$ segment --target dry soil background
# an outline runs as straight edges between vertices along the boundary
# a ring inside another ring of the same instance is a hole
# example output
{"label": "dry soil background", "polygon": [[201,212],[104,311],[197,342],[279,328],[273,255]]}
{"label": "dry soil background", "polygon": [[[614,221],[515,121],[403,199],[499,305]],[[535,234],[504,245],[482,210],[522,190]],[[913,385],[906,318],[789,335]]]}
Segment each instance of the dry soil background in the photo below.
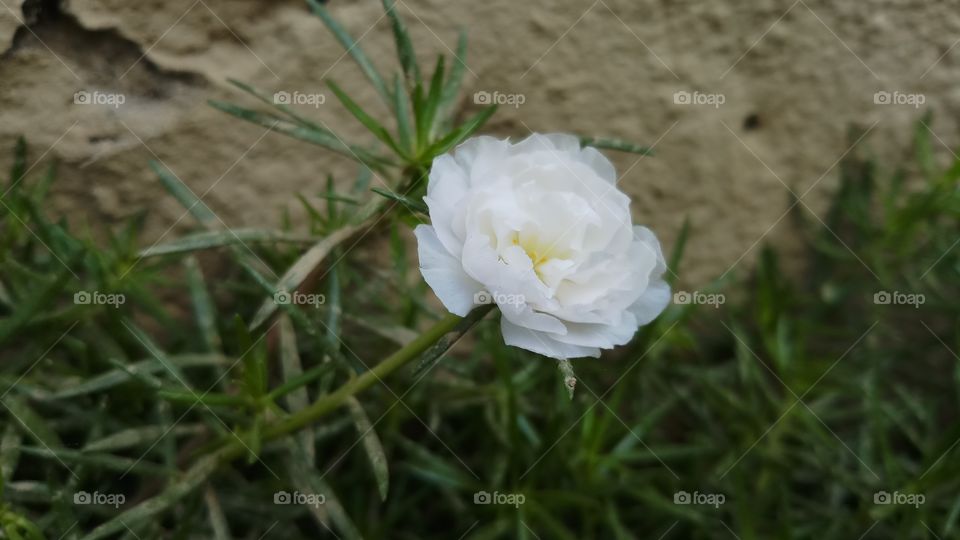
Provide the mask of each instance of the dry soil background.
{"label": "dry soil background", "polygon": [[[848,150],[848,127],[863,129],[874,152],[892,166],[904,160],[914,122],[929,108],[943,160],[956,145],[960,87],[954,84],[960,71],[960,13],[956,3],[914,0],[638,1],[634,0],[445,2],[438,0],[398,0],[398,9],[408,23],[422,60],[430,66],[436,53],[450,54],[462,26],[471,37],[462,107],[469,110],[478,91],[523,95],[521,107],[503,107],[486,131],[520,137],[532,131],[567,130],[589,135],[606,134],[657,146],[655,157],[615,156],[625,190],[635,198],[635,219],[652,227],[669,247],[688,214],[695,227],[682,280],[693,288],[733,267],[746,270],[761,240],[791,245],[791,221],[784,218],[788,186],[819,214],[836,182],[835,162]],[[315,193],[328,171],[345,181],[355,174],[352,165],[319,149],[235,120],[206,106],[206,99],[229,99],[253,105],[224,82],[231,76],[267,90],[327,94],[325,105],[302,108],[350,139],[367,142],[371,139],[335,102],[322,81],[333,77],[373,111],[385,112],[341,48],[301,1],[122,0],[0,0],[0,165],[6,167],[16,135],[26,134],[33,148],[32,160],[59,158],[63,164],[51,211],[93,224],[110,224],[145,207],[150,209],[148,241],[181,234],[188,223],[181,208],[164,194],[146,163],[159,158],[190,185],[230,227],[278,224],[281,208],[295,209],[293,192]],[[330,2],[330,8],[385,72],[394,70],[392,40],[378,0]],[[120,93],[127,99],[120,107],[74,104],[76,91]],[[677,91],[723,95],[721,106],[674,103]],[[899,97],[922,93],[923,106],[874,103],[878,90]]]}

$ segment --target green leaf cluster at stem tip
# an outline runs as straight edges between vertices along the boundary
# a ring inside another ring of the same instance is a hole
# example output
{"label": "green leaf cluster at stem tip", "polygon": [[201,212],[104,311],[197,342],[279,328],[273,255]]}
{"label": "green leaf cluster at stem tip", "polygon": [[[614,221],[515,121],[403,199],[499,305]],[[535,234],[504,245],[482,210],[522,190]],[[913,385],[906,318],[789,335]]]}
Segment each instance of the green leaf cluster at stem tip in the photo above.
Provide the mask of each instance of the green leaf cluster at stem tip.
{"label": "green leaf cluster at stem tip", "polygon": [[[334,132],[323,121],[313,121],[297,113],[288,103],[278,102],[274,96],[239,81],[229,80],[231,84],[272,108],[273,112],[263,112],[216,100],[209,101],[213,107],[247,121],[300,140],[318,145],[354,160],[371,170],[386,173],[393,167],[402,170],[396,187],[410,176],[409,171],[418,171],[415,184],[408,186],[413,196],[424,191],[419,181],[430,167],[434,158],[447,152],[480,130],[496,111],[496,104],[484,107],[464,121],[458,121],[457,97],[460,93],[466,70],[467,41],[465,32],[461,31],[452,61],[439,54],[428,80],[418,61],[409,32],[398,14],[395,0],[381,0],[392,29],[400,70],[391,77],[384,77],[350,33],[333,17],[325,6],[316,0],[306,0],[311,12],[321,20],[359,68],[393,118],[392,127],[355,101],[350,93],[331,80],[325,81],[332,93],[348,112],[373,135],[384,148],[373,148],[346,140]],[[650,148],[609,137],[581,137],[581,145],[646,155],[652,153]]]}

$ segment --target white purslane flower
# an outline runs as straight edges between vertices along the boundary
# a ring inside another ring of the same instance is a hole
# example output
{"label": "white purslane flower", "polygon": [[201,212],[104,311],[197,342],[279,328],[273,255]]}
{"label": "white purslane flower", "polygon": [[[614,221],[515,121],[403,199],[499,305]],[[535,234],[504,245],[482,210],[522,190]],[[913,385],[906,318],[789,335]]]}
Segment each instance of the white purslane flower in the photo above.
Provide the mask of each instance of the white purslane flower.
{"label": "white purslane flower", "polygon": [[476,137],[433,161],[425,199],[433,225],[416,226],[420,267],[426,281],[449,311],[462,317],[481,303],[495,302],[502,312],[501,327],[505,343],[558,359],[599,356],[601,350],[628,343],[640,326],[650,322],[668,305],[671,291],[662,276],[667,267],[658,241],[648,228],[632,225],[629,198],[616,187],[616,171],[611,162],[593,147],[582,148],[577,137],[561,134],[535,134],[516,144],[486,136]]}

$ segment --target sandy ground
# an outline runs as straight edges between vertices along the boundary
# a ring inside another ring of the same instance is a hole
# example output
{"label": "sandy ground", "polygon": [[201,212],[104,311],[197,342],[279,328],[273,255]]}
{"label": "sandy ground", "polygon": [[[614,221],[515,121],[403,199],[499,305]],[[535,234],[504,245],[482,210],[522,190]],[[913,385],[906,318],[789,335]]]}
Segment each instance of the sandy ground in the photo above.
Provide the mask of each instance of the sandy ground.
{"label": "sandy ground", "polygon": [[[866,130],[870,151],[892,167],[904,162],[916,121],[929,109],[941,160],[958,144],[957,121],[960,104],[960,13],[950,3],[914,0],[699,2],[613,0],[445,2],[438,0],[399,0],[398,9],[408,23],[422,61],[429,66],[437,53],[452,54],[460,27],[468,29],[471,44],[462,106],[471,111],[477,91],[511,96],[522,105],[503,107],[486,131],[519,138],[532,131],[561,131],[620,137],[656,146],[656,157],[615,155],[623,189],[633,197],[635,219],[655,229],[669,250],[687,215],[694,228],[680,282],[695,289],[727,271],[747,272],[763,241],[796,250],[796,232],[785,215],[790,189],[803,199],[798,208],[821,215],[837,180],[836,162],[849,150],[849,130]],[[229,76],[268,90],[327,95],[325,104],[300,108],[352,141],[372,140],[338,105],[323,80],[335,79],[373,112],[385,112],[355,66],[323,26],[299,1],[121,0],[3,1],[0,17],[0,148],[11,148],[17,134],[28,135],[35,159],[63,161],[51,211],[75,222],[110,225],[143,208],[151,209],[147,242],[182,234],[191,224],[148,169],[148,160],[160,160],[193,187],[229,227],[277,225],[284,207],[299,216],[293,193],[316,194],[328,172],[345,183],[352,181],[354,166],[318,148],[271,134],[209,108],[208,98],[254,104],[225,83]],[[396,69],[392,41],[379,1],[333,2],[329,6],[384,72]],[[75,104],[76,92],[123,95],[123,104]],[[9,152],[2,151],[0,166],[9,166]]]}

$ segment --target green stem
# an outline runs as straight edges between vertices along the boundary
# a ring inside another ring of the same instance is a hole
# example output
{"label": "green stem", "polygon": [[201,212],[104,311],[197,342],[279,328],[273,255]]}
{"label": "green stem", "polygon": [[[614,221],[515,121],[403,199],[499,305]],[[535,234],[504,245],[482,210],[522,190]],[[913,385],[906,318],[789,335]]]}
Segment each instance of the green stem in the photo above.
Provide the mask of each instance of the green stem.
{"label": "green stem", "polygon": [[[424,372],[424,366],[435,364],[452,345],[491,310],[492,305],[486,305],[473,310],[465,318],[449,314],[405,346],[391,355],[371,369],[344,384],[335,391],[322,397],[307,407],[273,424],[264,430],[262,437],[263,441],[276,439],[302,428],[344,405],[349,398],[372,386],[398,369],[419,358],[423,358],[416,373]],[[242,454],[244,450],[240,444],[233,444],[229,448],[225,448],[220,460],[230,460]]]}
{"label": "green stem", "polygon": [[332,393],[322,397],[309,406],[289,416],[265,431],[264,435],[265,439],[272,439],[301,428],[344,404],[348,398],[368,388],[401,367],[417,358],[429,347],[455,328],[462,318],[455,315],[449,314],[405,346],[391,355],[371,369],[352,379]]}

